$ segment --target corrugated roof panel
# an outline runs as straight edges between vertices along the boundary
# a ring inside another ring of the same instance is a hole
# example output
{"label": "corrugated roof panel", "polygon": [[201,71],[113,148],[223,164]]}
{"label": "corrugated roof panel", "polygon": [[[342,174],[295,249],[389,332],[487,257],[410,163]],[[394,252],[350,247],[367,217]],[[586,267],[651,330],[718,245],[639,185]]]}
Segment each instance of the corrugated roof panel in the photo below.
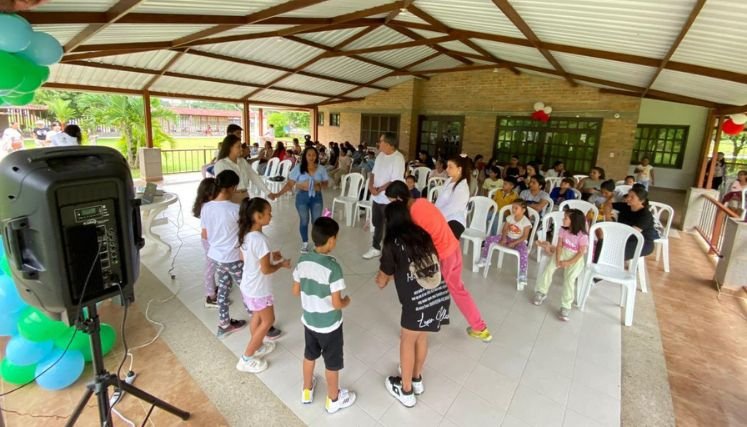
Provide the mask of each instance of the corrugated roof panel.
{"label": "corrugated roof panel", "polygon": [[239,58],[247,59],[260,62],[294,68],[326,51],[278,37],[264,39],[240,41],[210,45],[206,45],[201,49],[211,52]]}
{"label": "corrugated roof panel", "polygon": [[659,0],[655,1],[641,0],[597,0],[591,1],[565,0],[511,0],[512,5],[538,37],[542,41],[659,58],[666,54],[692,9],[695,0]]}
{"label": "corrugated roof panel", "polygon": [[426,46],[417,46],[410,48],[393,50],[370,53],[361,55],[361,56],[387,64],[396,67],[404,67],[409,64],[417,61],[435,53],[434,50]]}
{"label": "corrugated roof panel", "polygon": [[674,54],[671,60],[743,73],[747,70],[747,57],[744,53],[744,46],[747,35],[745,31],[745,22],[747,22],[747,2],[718,2],[710,1],[705,4],[692,26]]}
{"label": "corrugated roof panel", "polygon": [[455,0],[417,0],[416,6],[447,26],[456,29],[468,30],[523,38],[522,34],[503,14],[491,1]]}
{"label": "corrugated roof panel", "polygon": [[68,12],[73,11],[96,12],[104,12],[108,10],[120,0],[60,0],[54,1],[46,2],[32,9],[36,12]]}
{"label": "corrugated roof panel", "polygon": [[495,56],[503,60],[523,64],[538,66],[548,68],[553,68],[536,48],[516,45],[475,39],[474,42]]}
{"label": "corrugated roof panel", "polygon": [[221,60],[193,55],[187,53],[180,58],[176,63],[171,66],[170,71],[181,73],[232,80],[262,85],[286,73],[284,71],[274,70],[270,68],[258,67]]}
{"label": "corrugated roof panel", "polygon": [[288,28],[292,27],[292,25],[272,25],[254,24],[249,25],[245,25],[221,32],[211,37],[221,37],[234,35],[253,34],[279,31]]}
{"label": "corrugated roof panel", "polygon": [[92,59],[89,61],[140,68],[159,70],[164,67],[173,56],[177,54],[176,52],[160,50],[161,51],[153,51],[111,56]]}
{"label": "corrugated roof panel", "polygon": [[432,31],[417,29],[412,29],[412,31],[426,38],[433,38],[442,37],[446,34],[444,33],[443,33]]}
{"label": "corrugated roof panel", "polygon": [[319,61],[306,68],[306,71],[322,74],[334,77],[343,78],[354,81],[364,83],[389,73],[391,70],[346,57],[336,57]]}
{"label": "corrugated roof panel", "polygon": [[200,80],[185,79],[167,76],[161,76],[154,84],[150,90],[154,92],[165,92],[179,94],[211,96],[238,99],[252,91],[252,88],[235,85],[198,81]]}
{"label": "corrugated roof panel", "polygon": [[147,0],[135,8],[134,11],[140,13],[169,13],[192,14],[217,15],[245,15],[263,10],[276,5],[284,3],[286,0],[226,0],[216,1],[194,0]]}
{"label": "corrugated roof panel", "polygon": [[297,94],[269,89],[261,92],[252,97],[251,101],[267,102],[294,105],[309,105],[316,104],[323,101],[328,98],[315,96]]}
{"label": "corrugated roof panel", "polygon": [[300,34],[298,36],[307,40],[322,44],[331,47],[338,45],[346,39],[354,35],[355,34],[364,30],[363,28],[347,28],[349,29],[344,29],[328,31],[324,31],[312,33]]}
{"label": "corrugated roof panel", "polygon": [[465,65],[460,62],[446,55],[441,55],[430,60],[409,69],[412,71],[425,71],[435,69],[451,68],[460,66]]}
{"label": "corrugated roof panel", "polygon": [[344,48],[343,50],[352,50],[400,43],[412,41],[410,38],[388,27],[382,26],[376,29],[365,36],[355,41]]}
{"label": "corrugated roof panel", "polygon": [[389,88],[393,87],[406,82],[413,79],[415,77],[407,74],[402,76],[392,76],[374,83],[378,86]]}
{"label": "corrugated roof panel", "polygon": [[737,83],[704,76],[695,75],[664,69],[653,84],[652,89],[658,90],[721,103],[737,105],[743,105],[747,104],[747,85]]}
{"label": "corrugated roof panel", "polygon": [[302,90],[312,90],[319,93],[338,94],[356,87],[353,85],[315,78],[295,74],[277,83],[276,86],[284,88]]}
{"label": "corrugated roof panel", "polygon": [[449,41],[451,42],[439,43],[442,47],[455,51],[472,54],[479,54],[477,52],[467,46],[463,43],[459,41]]}
{"label": "corrugated roof panel", "polygon": [[63,46],[69,42],[69,41],[88,26],[85,24],[68,25],[66,24],[51,24],[47,25],[33,25],[34,31],[47,33],[55,38]]}
{"label": "corrugated roof panel", "polygon": [[[395,24],[399,21],[420,24],[428,24],[418,17],[407,11],[400,11],[393,22]],[[443,32],[438,34],[443,35]]]}
{"label": "corrugated roof panel", "polygon": [[50,67],[50,82],[119,88],[140,90],[152,76],[151,75],[121,71],[94,68],[61,63]]}
{"label": "corrugated roof panel", "polygon": [[346,95],[347,96],[353,98],[364,98],[376,93],[381,92],[381,90],[370,88],[363,87]]}
{"label": "corrugated roof panel", "polygon": [[211,25],[181,25],[175,24],[171,25],[151,24],[114,24],[107,27],[86,41],[86,44],[99,44],[133,42],[145,42],[170,41],[202,30],[211,27]]}
{"label": "corrugated roof panel", "polygon": [[332,17],[355,12],[377,6],[383,4],[382,0],[328,0],[324,2],[290,12],[279,16],[290,17]]}
{"label": "corrugated roof panel", "polygon": [[651,67],[640,65],[583,56],[558,52],[554,52],[553,55],[560,64],[568,73],[588,76],[616,82],[629,84],[641,87],[646,87],[653,76],[655,69]]}

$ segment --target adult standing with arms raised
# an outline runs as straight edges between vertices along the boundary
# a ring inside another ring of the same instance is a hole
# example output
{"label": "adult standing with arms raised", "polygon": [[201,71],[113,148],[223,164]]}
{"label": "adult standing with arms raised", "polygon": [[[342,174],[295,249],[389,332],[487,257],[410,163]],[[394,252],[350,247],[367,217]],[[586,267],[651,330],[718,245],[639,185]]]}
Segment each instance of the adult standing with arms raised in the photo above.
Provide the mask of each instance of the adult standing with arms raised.
{"label": "adult standing with arms raised", "polygon": [[308,250],[308,226],[310,221],[312,223],[321,216],[323,205],[322,190],[327,187],[329,179],[326,168],[320,165],[318,151],[313,147],[308,147],[303,150],[300,164],[295,165],[289,175],[286,185],[277,193],[270,194],[269,198],[274,199],[296,187],[296,196],[295,205],[299,215],[300,223],[300,232],[302,240],[301,252],[305,254]]}
{"label": "adult standing with arms raised", "polygon": [[260,191],[266,194],[270,194],[269,190],[259,175],[252,169],[250,165],[244,158],[240,157],[241,151],[241,138],[232,133],[226,136],[221,144],[218,155],[218,159],[214,167],[214,173],[216,176],[225,170],[232,170],[238,175],[240,180],[236,190],[233,194],[232,201],[239,203],[248,196],[248,188],[251,181]]}
{"label": "adult standing with arms raised", "polygon": [[384,229],[385,208],[389,201],[385,193],[386,188],[394,181],[403,181],[405,170],[405,158],[398,150],[398,139],[394,133],[387,132],[381,135],[379,142],[379,153],[376,158],[373,169],[369,176],[368,183],[369,191],[372,197],[372,221],[374,228],[372,247],[363,255],[363,259],[371,259],[381,255],[381,245]]}

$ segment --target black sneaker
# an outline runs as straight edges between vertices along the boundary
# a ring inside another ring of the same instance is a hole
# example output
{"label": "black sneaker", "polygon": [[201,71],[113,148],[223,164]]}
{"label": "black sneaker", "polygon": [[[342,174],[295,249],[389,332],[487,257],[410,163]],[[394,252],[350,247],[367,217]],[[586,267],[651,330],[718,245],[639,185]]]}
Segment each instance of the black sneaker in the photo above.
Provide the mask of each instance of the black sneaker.
{"label": "black sneaker", "polygon": [[219,338],[223,338],[232,333],[245,327],[247,323],[245,320],[230,319],[230,323],[224,327],[219,327],[216,336]]}
{"label": "black sneaker", "polygon": [[282,334],[282,330],[279,329],[272,326],[271,327],[268,331],[265,338],[269,340],[275,340],[279,338]]}
{"label": "black sneaker", "polygon": [[401,377],[397,376],[389,376],[385,381],[385,386],[390,394],[406,407],[410,408],[415,406],[416,402],[416,398],[412,390],[409,392],[405,392],[402,387]]}

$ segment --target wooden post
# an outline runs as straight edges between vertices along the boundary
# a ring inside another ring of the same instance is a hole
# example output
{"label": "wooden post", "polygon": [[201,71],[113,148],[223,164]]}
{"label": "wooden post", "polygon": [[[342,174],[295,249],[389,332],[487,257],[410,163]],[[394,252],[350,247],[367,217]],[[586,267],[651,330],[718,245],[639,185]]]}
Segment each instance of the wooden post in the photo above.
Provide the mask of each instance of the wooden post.
{"label": "wooden post", "polygon": [[311,112],[311,118],[312,124],[311,128],[312,134],[312,139],[313,141],[317,141],[319,139],[318,134],[318,118],[319,112],[318,107],[315,106]]}
{"label": "wooden post", "polygon": [[245,139],[246,145],[250,145],[251,141],[250,130],[250,106],[249,102],[245,100],[243,101],[242,122],[242,126],[244,130]]}
{"label": "wooden post", "polygon": [[151,101],[150,94],[147,90],[143,92],[144,112],[144,122],[146,138],[146,148],[154,148],[153,140],[152,121],[150,99]]}
{"label": "wooden post", "polygon": [[714,109],[709,109],[706,120],[704,129],[704,133],[699,163],[699,172],[696,178],[695,187],[700,188],[704,188],[706,171],[706,167],[708,159],[708,153],[714,133],[714,127],[715,113]]}
{"label": "wooden post", "polygon": [[708,175],[704,188],[709,189],[712,187],[712,183],[714,175],[716,164],[717,156],[719,148],[722,130],[721,127],[723,123],[724,117],[723,115],[719,115],[717,120],[715,136],[714,141],[714,145],[711,157],[710,167],[707,173]]}
{"label": "wooden post", "polygon": [[264,130],[264,118],[263,109],[259,107],[258,112],[258,127],[259,137],[261,141],[262,144],[264,144],[264,138],[263,140]]}

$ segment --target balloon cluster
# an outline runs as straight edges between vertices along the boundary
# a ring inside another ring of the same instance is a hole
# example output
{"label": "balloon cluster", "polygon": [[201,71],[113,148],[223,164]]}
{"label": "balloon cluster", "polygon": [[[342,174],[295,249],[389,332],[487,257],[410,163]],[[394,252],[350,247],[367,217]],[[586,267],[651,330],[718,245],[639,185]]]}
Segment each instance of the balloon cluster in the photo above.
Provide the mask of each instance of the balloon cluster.
{"label": "balloon cluster", "polygon": [[744,129],[747,122],[747,114],[739,113],[741,114],[732,114],[723,122],[722,126],[722,130],[724,134],[731,135],[735,135],[741,133]]}
{"label": "balloon cluster", "polygon": [[5,105],[20,106],[28,104],[33,100],[35,91],[49,78],[49,66],[59,62],[63,54],[62,46],[54,37],[46,33],[33,31],[30,24],[23,18],[14,14],[0,13],[0,70],[0,106]]}
{"label": "balloon cluster", "polygon": [[[6,382],[18,385],[28,383],[36,378],[36,383],[43,388],[51,390],[60,390],[73,384],[81,376],[86,361],[92,361],[88,335],[76,330],[74,326],[68,326],[60,321],[53,320],[36,308],[27,305],[21,298],[12,281],[9,263],[2,248],[2,241],[0,238],[0,336],[11,336],[7,344],[5,357],[0,364],[0,376]],[[116,339],[116,332],[112,326],[102,323],[100,333],[104,355],[110,352]]]}
{"label": "balloon cluster", "polygon": [[542,102],[536,102],[533,107],[535,111],[531,115],[532,119],[545,123],[549,121],[552,111],[552,107],[546,105]]}

